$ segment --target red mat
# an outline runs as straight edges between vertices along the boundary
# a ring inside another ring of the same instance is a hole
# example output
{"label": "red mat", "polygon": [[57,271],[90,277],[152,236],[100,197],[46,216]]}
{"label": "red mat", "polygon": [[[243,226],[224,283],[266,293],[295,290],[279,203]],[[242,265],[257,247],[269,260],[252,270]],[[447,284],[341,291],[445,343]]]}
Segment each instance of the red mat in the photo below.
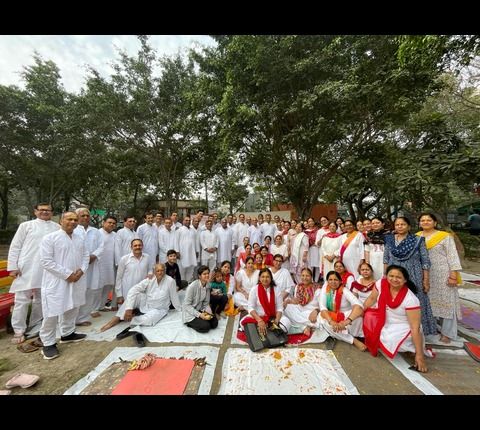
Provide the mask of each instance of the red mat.
{"label": "red mat", "polygon": [[480,362],[480,345],[476,345],[470,342],[465,342],[464,345],[464,347],[467,352],[472,358],[478,362]]}
{"label": "red mat", "polygon": [[183,360],[167,359],[156,359],[155,364],[144,370],[135,370],[129,371],[111,393],[113,395],[179,395],[183,394],[194,366],[195,364],[194,360],[182,359]]}
{"label": "red mat", "polygon": [[[304,342],[308,340],[312,335],[311,333],[310,336],[306,336],[306,335],[302,333],[300,334],[289,334],[287,344],[299,344]],[[246,334],[242,331],[238,331],[237,334],[237,339],[238,339],[246,343],[247,343]]]}

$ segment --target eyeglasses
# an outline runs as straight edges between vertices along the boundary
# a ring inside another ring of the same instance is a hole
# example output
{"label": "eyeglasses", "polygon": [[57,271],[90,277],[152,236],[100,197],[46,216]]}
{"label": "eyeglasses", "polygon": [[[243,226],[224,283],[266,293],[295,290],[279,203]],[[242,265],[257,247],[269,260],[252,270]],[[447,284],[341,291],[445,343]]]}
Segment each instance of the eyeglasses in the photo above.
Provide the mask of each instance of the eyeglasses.
{"label": "eyeglasses", "polygon": [[273,261],[281,263],[284,261],[280,260],[277,259]]}

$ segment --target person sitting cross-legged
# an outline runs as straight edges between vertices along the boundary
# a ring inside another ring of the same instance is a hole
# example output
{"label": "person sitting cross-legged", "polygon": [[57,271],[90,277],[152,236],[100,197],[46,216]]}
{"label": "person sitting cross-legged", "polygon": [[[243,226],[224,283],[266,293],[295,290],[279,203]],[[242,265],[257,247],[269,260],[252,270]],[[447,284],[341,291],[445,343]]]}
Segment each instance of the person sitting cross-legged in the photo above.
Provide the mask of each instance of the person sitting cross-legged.
{"label": "person sitting cross-legged", "polygon": [[155,265],[155,276],[151,279],[145,279],[130,288],[127,297],[114,318],[101,328],[102,332],[107,330],[116,325],[122,320],[129,321],[131,326],[139,325],[146,326],[153,326],[168,314],[170,304],[173,304],[176,310],[181,311],[181,305],[177,294],[175,280],[170,277],[165,275],[165,266],[162,262]]}

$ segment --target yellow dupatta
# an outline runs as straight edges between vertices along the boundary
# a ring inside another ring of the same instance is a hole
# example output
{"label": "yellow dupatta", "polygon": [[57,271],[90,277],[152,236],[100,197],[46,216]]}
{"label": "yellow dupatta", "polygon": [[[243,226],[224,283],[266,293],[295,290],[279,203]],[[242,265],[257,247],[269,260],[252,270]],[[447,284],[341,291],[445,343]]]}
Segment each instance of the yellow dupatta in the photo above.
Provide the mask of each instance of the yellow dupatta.
{"label": "yellow dupatta", "polygon": [[[426,239],[425,240],[427,250],[429,250],[437,245],[450,235],[451,237],[451,234],[445,231],[438,231]],[[457,285],[462,285],[463,281],[459,272],[458,271],[456,272],[457,278]],[[415,234],[418,236],[422,236],[423,231],[420,231]]]}

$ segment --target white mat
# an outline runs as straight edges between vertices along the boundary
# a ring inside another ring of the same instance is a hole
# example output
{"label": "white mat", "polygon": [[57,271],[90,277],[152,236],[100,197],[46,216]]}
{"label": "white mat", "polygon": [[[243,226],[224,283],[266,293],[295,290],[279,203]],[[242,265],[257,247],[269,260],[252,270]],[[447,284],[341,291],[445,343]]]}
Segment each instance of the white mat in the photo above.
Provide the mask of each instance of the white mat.
{"label": "white mat", "polygon": [[480,275],[471,274],[463,272],[460,272],[462,279],[466,281],[476,280],[476,281],[480,280]]}
{"label": "white mat", "polygon": [[[416,388],[425,394],[430,395],[443,395],[443,393],[439,390],[425,378],[423,377],[421,373],[414,370],[409,369],[410,365],[406,362],[400,354],[397,354],[392,360],[388,357],[382,352],[385,358],[407,378]],[[430,361],[426,360],[427,368]]]}
{"label": "white mat", "polygon": [[451,342],[447,344],[443,342],[440,341],[440,334],[435,334],[437,335],[429,335],[425,337],[426,344],[431,345],[454,347],[463,348],[464,341],[465,342],[467,342],[467,340],[459,336],[458,335],[456,340],[451,340]]}
{"label": "white mat", "polygon": [[462,356],[468,356],[468,353],[463,349],[454,350],[448,349],[440,349],[432,348],[432,351],[437,354],[444,354]]}
{"label": "white mat", "polygon": [[271,349],[267,351],[254,353],[248,349],[238,348],[231,348],[226,352],[222,373],[222,381],[219,394],[243,395],[278,394],[311,394],[315,395],[324,394],[359,394],[357,389],[352,383],[335,357],[332,351],[328,351],[312,349]]}
{"label": "white mat", "polygon": [[[101,312],[101,316],[97,318],[91,318],[92,326],[77,326],[75,331],[79,333],[83,333],[87,334],[86,340],[97,341],[111,341],[116,339],[116,335],[126,328],[130,324],[127,322],[121,322],[115,326],[104,332],[100,332],[100,328],[112,319],[116,314],[116,312]],[[57,337],[59,334],[57,331]]]}
{"label": "white mat", "polygon": [[201,343],[222,344],[224,337],[228,319],[222,318],[219,322],[217,328],[213,329],[206,333],[200,333],[186,326],[182,321],[181,312],[173,310],[156,325],[152,327],[137,326],[133,329],[144,334],[148,341],[161,343],[165,342],[190,343]]}
{"label": "white mat", "polygon": [[475,302],[476,303],[480,305],[480,288],[478,289],[469,289],[459,288],[458,291],[460,298]]}
{"label": "white mat", "polygon": [[[320,328],[315,330],[310,338],[306,341],[300,344],[287,344],[286,347],[299,347],[302,345],[314,343],[322,343],[326,340],[329,335],[323,328]],[[239,322],[239,314],[235,318],[232,337],[231,344],[244,345],[248,345],[248,343],[240,340],[237,337]]]}
{"label": "white mat", "polygon": [[148,353],[153,353],[162,358],[176,358],[183,357],[189,359],[193,359],[205,357],[207,362],[199,389],[197,393],[206,395],[210,394],[213,378],[218,356],[218,347],[202,346],[189,347],[187,346],[170,346],[168,347],[145,347],[140,349],[135,347],[134,348],[122,347],[116,348],[93,370],[86,376],[77,382],[64,393],[66,395],[75,395],[79,394],[106,369],[112,364],[119,361],[119,356],[124,360],[131,360],[139,358]]}

